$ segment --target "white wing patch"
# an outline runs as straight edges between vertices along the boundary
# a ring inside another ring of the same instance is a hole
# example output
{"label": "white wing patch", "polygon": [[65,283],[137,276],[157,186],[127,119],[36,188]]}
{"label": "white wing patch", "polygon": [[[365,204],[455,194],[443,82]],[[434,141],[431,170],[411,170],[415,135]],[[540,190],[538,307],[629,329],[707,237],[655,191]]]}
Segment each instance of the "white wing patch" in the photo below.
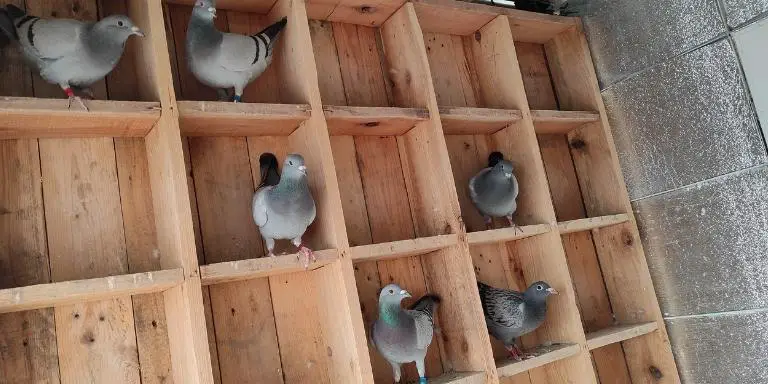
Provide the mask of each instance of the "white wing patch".
{"label": "white wing patch", "polygon": [[74,20],[47,20],[39,19],[39,20],[28,22],[19,30],[19,35],[23,45],[28,49],[32,49],[38,53],[40,58],[49,60],[56,59],[73,54],[82,49],[82,37],[84,30],[84,23]]}
{"label": "white wing patch", "polygon": [[266,225],[268,221],[267,207],[266,202],[266,192],[274,187],[271,186],[260,188],[254,195],[253,202],[253,208],[252,206],[254,220],[258,227],[262,227]]}

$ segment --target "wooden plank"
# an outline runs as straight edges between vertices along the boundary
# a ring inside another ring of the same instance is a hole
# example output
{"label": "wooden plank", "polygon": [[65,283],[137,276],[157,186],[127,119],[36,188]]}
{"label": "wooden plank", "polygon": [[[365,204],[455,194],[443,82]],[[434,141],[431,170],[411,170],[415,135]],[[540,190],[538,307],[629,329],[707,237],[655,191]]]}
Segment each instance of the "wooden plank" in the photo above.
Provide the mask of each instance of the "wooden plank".
{"label": "wooden plank", "polygon": [[[40,154],[52,281],[58,282],[127,273],[128,269],[113,139],[40,139]],[[62,381],[89,383],[113,381],[117,378],[126,383],[138,383],[140,378],[131,298],[120,298],[105,301],[56,307],[55,314]]]}
{"label": "wooden plank", "polygon": [[534,351],[529,351],[537,356],[520,361],[508,361],[500,362],[497,368],[500,377],[505,377],[512,376],[568,358],[577,355],[581,352],[581,346],[577,344],[558,344],[547,347],[541,347]]}
{"label": "wooden plank", "polygon": [[[473,74],[473,61],[468,58],[465,52],[462,37],[433,33],[424,33],[424,40],[427,52],[427,56],[430,68],[439,68],[439,70],[431,71],[432,81],[434,85],[438,105],[457,107],[479,107],[482,103]],[[472,109],[456,109],[457,112],[469,113]],[[447,110],[445,115],[450,115],[451,110]],[[442,116],[444,110],[440,110]]]}
{"label": "wooden plank", "polygon": [[440,107],[440,116],[444,134],[449,135],[481,135],[494,133],[522,119],[522,115],[520,111],[514,110],[462,107]]}
{"label": "wooden plank", "polygon": [[352,247],[350,251],[352,260],[357,263],[363,262],[387,260],[423,255],[437,250],[453,246],[458,243],[458,236],[454,234],[423,238],[411,239],[374,244]]}
{"label": "wooden plank", "polygon": [[[201,279],[203,285],[209,285],[226,283],[297,272],[305,271],[304,262],[303,258],[296,254],[240,260],[217,263],[201,266]],[[310,263],[309,270],[321,268],[331,263],[335,262],[338,258],[338,250],[320,250],[315,252],[318,261]]]}
{"label": "wooden plank", "polygon": [[538,224],[536,225],[529,225],[516,228],[510,227],[483,231],[471,232],[467,234],[467,240],[470,245],[479,245],[497,243],[501,243],[518,240],[551,232],[552,227],[548,224]]}
{"label": "wooden plank", "polygon": [[[545,46],[556,91],[562,109],[600,111],[601,123],[590,123],[570,133],[568,138],[574,163],[579,176],[579,183],[588,217],[621,212],[632,212],[608,121],[585,37],[580,27],[562,33]],[[680,381],[660,310],[635,222],[630,222],[602,229],[593,234],[601,268],[616,320],[622,323],[634,323],[653,320],[658,323],[659,331],[645,337],[632,339],[622,344],[632,382],[655,380],[659,372],[671,382],[676,383]]]}
{"label": "wooden plank", "polygon": [[452,373],[447,373],[435,378],[432,378],[428,381],[433,384],[481,384],[486,383],[486,376],[485,372],[450,372]]}
{"label": "wooden plank", "polygon": [[429,119],[429,111],[422,108],[371,107],[327,106],[323,106],[324,112],[330,135],[344,135],[359,136],[363,135],[382,136],[397,136],[405,134],[419,122]]}
{"label": "wooden plank", "polygon": [[41,137],[52,138],[75,137],[143,137],[149,132],[160,117],[159,102],[136,102],[95,100],[87,101],[90,111],[80,111],[76,105],[70,111],[67,100],[27,98],[23,97],[2,97],[0,101],[0,139],[36,138]]}
{"label": "wooden plank", "polygon": [[587,334],[587,349],[592,350],[597,349],[614,343],[618,343],[650,333],[658,329],[658,323],[654,321],[637,324],[623,325],[619,325],[593,332]]}
{"label": "wooden plank", "polygon": [[[216,5],[217,9],[256,13],[263,14],[268,12],[275,4],[276,0],[250,0],[246,1],[238,0],[217,0]],[[167,0],[168,3],[190,6],[194,5],[195,1],[193,0]]]}
{"label": "wooden plank", "polygon": [[288,136],[303,122],[310,117],[310,106],[305,104],[261,104],[203,101],[178,101],[182,135],[189,136],[258,136],[265,135]]}
{"label": "wooden plank", "polygon": [[541,44],[525,43],[516,41],[515,44],[519,65],[523,79],[523,83],[527,100],[529,105],[532,110],[558,110],[558,102],[556,98],[549,70],[544,48]]}
{"label": "wooden plank", "polygon": [[416,1],[414,7],[422,30],[427,33],[435,33],[464,36],[472,34],[492,20],[498,15],[498,11],[492,7],[483,8],[462,7],[455,2],[438,2]]}
{"label": "wooden plank", "polygon": [[558,229],[561,234],[566,234],[583,231],[587,231],[624,223],[630,220],[629,214],[619,214],[617,215],[604,216],[572,220],[558,223]]}
{"label": "wooden plank", "polygon": [[54,283],[34,285],[0,290],[0,313],[16,312],[51,307],[61,307],[81,303],[99,301],[134,295],[161,292],[169,288],[179,285],[183,279],[182,269],[174,269],[152,272],[139,273],[82,280],[77,280]]}
{"label": "wooden plank", "polygon": [[333,34],[338,54],[338,58],[347,102],[353,106],[362,106],[375,107],[391,105],[387,96],[389,92],[386,82],[376,36],[376,29],[352,24],[333,23]]}
{"label": "wooden plank", "polygon": [[587,123],[595,122],[600,120],[600,115],[595,112],[573,111],[539,110],[532,110],[531,115],[533,119],[536,133],[539,134],[565,134],[572,130],[577,128]]}
{"label": "wooden plank", "polygon": [[[328,21],[369,26],[380,26],[396,11],[400,8],[405,1],[403,0],[395,0],[391,1],[385,0],[375,0],[371,1],[361,0],[341,0],[335,5],[330,13],[326,18]],[[318,4],[323,8],[327,4]],[[310,9],[314,4],[309,4]]]}

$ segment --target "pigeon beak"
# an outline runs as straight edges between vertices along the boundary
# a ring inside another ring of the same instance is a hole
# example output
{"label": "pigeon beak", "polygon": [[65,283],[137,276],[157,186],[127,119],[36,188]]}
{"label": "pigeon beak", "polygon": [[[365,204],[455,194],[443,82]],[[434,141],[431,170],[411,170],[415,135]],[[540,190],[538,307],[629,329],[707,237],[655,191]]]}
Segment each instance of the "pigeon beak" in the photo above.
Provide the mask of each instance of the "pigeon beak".
{"label": "pigeon beak", "polygon": [[408,298],[412,297],[410,293],[405,290],[401,290],[400,293],[400,295],[404,296]]}
{"label": "pigeon beak", "polygon": [[510,178],[512,177],[512,174],[510,173],[505,173],[505,177]]}
{"label": "pigeon beak", "polygon": [[558,295],[559,293],[558,291],[553,288],[551,288],[551,287],[547,289],[547,292],[552,295]]}
{"label": "pigeon beak", "polygon": [[217,17],[217,13],[216,8],[212,7],[211,7],[209,8],[208,9],[208,10],[213,16],[215,18]]}
{"label": "pigeon beak", "polygon": [[143,38],[146,35],[137,27],[135,26],[131,28],[131,31],[133,35],[136,35]]}
{"label": "pigeon beak", "polygon": [[299,166],[298,168],[299,172],[300,170],[301,172],[306,174],[307,170],[307,167],[305,166]]}

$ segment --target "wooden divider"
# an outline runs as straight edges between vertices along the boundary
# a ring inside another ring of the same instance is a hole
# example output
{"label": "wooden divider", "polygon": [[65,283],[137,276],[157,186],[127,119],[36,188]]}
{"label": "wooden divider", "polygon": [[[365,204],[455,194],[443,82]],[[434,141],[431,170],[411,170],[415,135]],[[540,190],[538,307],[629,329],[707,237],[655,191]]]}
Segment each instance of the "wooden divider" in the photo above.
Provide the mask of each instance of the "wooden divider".
{"label": "wooden divider", "polygon": [[[197,82],[185,66],[185,36],[193,0],[90,0],[72,5],[66,0],[12,0],[35,14],[93,20],[114,13],[127,13],[148,36],[128,42],[125,58],[108,79],[95,85],[94,112],[68,111],[60,93],[23,66],[19,55],[4,51],[0,108],[0,374],[0,382],[37,383],[390,383],[391,368],[367,342],[367,333],[377,314],[378,290],[388,282],[397,282],[416,296],[432,291],[442,296],[435,335],[426,363],[430,383],[504,384],[679,382],[626,192],[583,33],[576,20],[445,0],[385,0],[369,6],[354,0],[218,0],[220,30],[251,34],[283,16],[289,17],[270,68],[246,90],[243,104],[215,101],[215,92]],[[304,271],[292,245],[279,242],[279,258],[264,260],[265,250],[250,212],[251,197],[259,183],[258,156],[265,151],[303,154],[309,167],[309,179],[319,214],[303,240],[318,253],[319,261]],[[486,331],[475,280],[521,290],[534,281],[546,280],[562,294],[550,300],[547,321],[521,343],[538,356],[522,362],[507,361],[505,351]],[[497,219],[489,231],[468,198],[467,182],[499,150],[512,161],[521,187],[515,219],[522,232]],[[405,366],[405,379],[416,380],[415,367]]]}

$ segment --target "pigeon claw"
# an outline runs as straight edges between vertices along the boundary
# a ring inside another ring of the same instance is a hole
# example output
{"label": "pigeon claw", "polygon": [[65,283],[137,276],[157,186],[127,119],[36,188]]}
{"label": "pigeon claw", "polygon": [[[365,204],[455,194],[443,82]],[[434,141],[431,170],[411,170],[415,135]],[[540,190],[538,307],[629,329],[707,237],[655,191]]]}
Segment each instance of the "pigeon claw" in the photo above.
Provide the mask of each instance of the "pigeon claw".
{"label": "pigeon claw", "polygon": [[69,98],[69,104],[68,109],[72,110],[72,106],[73,100],[76,101],[85,112],[89,112],[89,108],[86,105],[81,97],[77,96],[73,96]]}
{"label": "pigeon claw", "polygon": [[305,259],[304,264],[305,269],[308,269],[310,264],[310,259],[312,262],[316,262],[317,260],[316,256],[312,250],[307,247],[303,245],[302,244],[299,248],[299,253],[303,255]]}

